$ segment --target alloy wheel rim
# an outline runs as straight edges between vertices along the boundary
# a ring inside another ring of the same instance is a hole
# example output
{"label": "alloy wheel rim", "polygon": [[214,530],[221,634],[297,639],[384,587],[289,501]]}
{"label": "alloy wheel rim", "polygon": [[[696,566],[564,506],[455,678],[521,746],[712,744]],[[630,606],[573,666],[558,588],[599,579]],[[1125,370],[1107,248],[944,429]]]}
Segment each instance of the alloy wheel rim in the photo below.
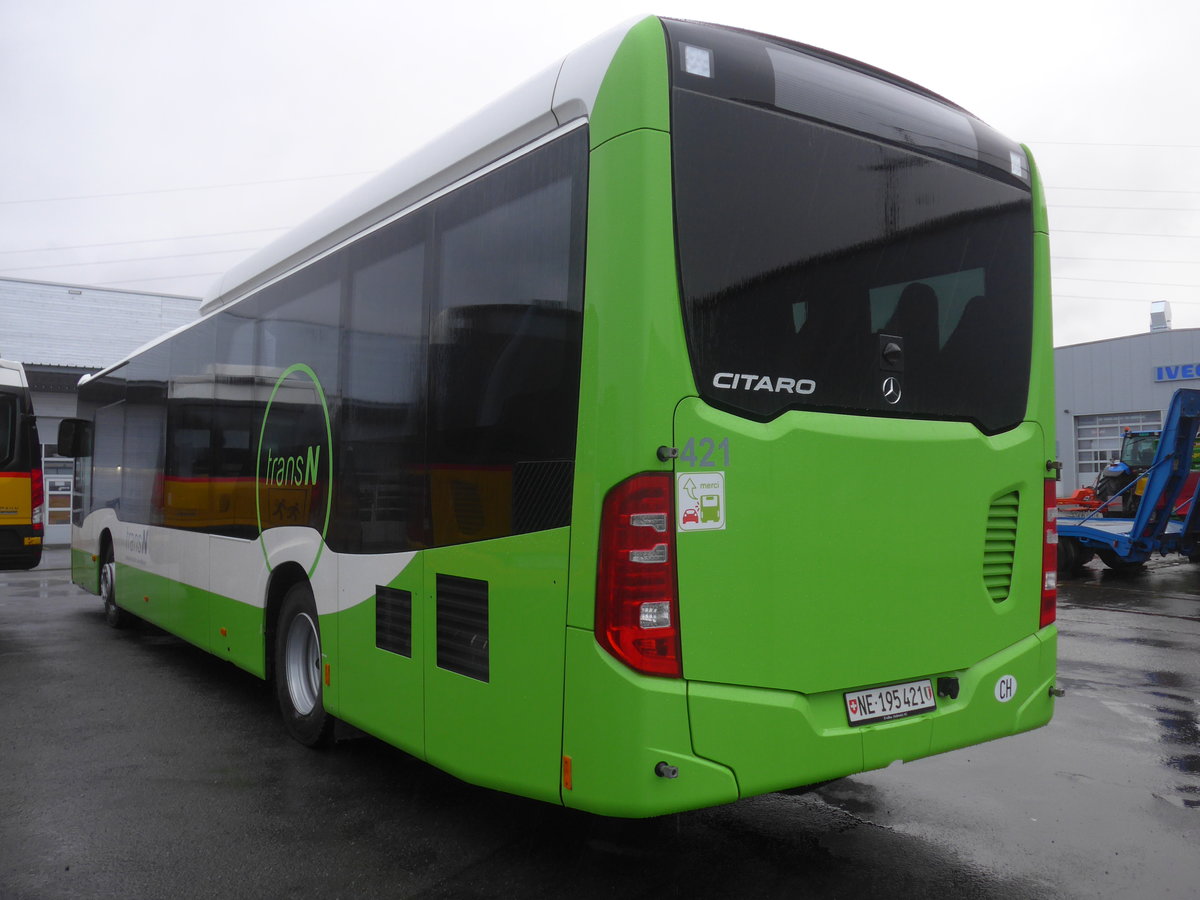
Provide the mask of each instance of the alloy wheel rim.
{"label": "alloy wheel rim", "polygon": [[287,687],[293,706],[299,715],[307,716],[316,708],[320,690],[320,646],[315,624],[307,613],[301,613],[294,618],[290,624],[285,646],[285,675]]}

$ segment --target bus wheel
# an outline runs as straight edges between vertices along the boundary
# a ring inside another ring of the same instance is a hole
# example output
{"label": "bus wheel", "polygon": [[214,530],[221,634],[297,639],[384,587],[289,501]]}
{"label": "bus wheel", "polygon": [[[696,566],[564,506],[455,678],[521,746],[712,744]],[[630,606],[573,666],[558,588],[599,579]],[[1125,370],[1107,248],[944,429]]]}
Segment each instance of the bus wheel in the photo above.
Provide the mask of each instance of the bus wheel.
{"label": "bus wheel", "polygon": [[116,569],[111,548],[107,548],[104,552],[101,563],[99,578],[100,595],[104,605],[105,622],[111,627],[119,629],[128,626],[131,617],[116,604],[115,593]]}
{"label": "bus wheel", "polygon": [[275,643],[275,683],[277,699],[285,727],[291,736],[301,743],[313,747],[326,745],[331,737],[334,723],[323,707],[322,662],[319,625],[311,587],[306,583],[298,583],[288,590],[284,598],[276,630]]}

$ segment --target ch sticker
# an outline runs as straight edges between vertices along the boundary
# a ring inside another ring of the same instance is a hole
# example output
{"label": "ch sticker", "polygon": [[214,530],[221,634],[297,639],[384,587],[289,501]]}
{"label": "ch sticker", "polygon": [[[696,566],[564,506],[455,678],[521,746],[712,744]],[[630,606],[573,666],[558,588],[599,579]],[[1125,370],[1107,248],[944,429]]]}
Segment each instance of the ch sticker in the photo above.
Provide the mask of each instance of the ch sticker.
{"label": "ch sticker", "polygon": [[676,502],[677,518],[678,531],[724,530],[726,526],[726,502],[724,472],[685,472],[676,474],[677,484]]}
{"label": "ch sticker", "polygon": [[1017,679],[1012,674],[1007,674],[1000,677],[996,683],[994,693],[996,700],[1002,703],[1006,703],[1010,701],[1015,697],[1017,690]]}

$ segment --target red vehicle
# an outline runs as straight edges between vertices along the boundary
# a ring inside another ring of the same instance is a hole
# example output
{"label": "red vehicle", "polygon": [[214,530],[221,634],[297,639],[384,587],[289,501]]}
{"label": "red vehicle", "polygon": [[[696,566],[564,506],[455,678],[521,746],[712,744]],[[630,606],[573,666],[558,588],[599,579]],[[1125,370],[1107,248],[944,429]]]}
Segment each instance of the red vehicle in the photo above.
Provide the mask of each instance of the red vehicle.
{"label": "red vehicle", "polygon": [[1057,506],[1060,513],[1085,515],[1101,506],[1105,502],[1098,498],[1093,487],[1088,486],[1079,489],[1069,496],[1057,498]]}

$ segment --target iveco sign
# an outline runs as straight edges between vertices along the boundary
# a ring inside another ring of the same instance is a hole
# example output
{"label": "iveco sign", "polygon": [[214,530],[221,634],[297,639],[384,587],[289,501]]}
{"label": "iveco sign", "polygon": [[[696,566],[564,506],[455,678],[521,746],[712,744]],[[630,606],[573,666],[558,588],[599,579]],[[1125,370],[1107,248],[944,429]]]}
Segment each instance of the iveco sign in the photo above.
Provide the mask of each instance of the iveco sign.
{"label": "iveco sign", "polygon": [[1155,368],[1155,382],[1161,382],[1200,379],[1200,363],[1160,366]]}

